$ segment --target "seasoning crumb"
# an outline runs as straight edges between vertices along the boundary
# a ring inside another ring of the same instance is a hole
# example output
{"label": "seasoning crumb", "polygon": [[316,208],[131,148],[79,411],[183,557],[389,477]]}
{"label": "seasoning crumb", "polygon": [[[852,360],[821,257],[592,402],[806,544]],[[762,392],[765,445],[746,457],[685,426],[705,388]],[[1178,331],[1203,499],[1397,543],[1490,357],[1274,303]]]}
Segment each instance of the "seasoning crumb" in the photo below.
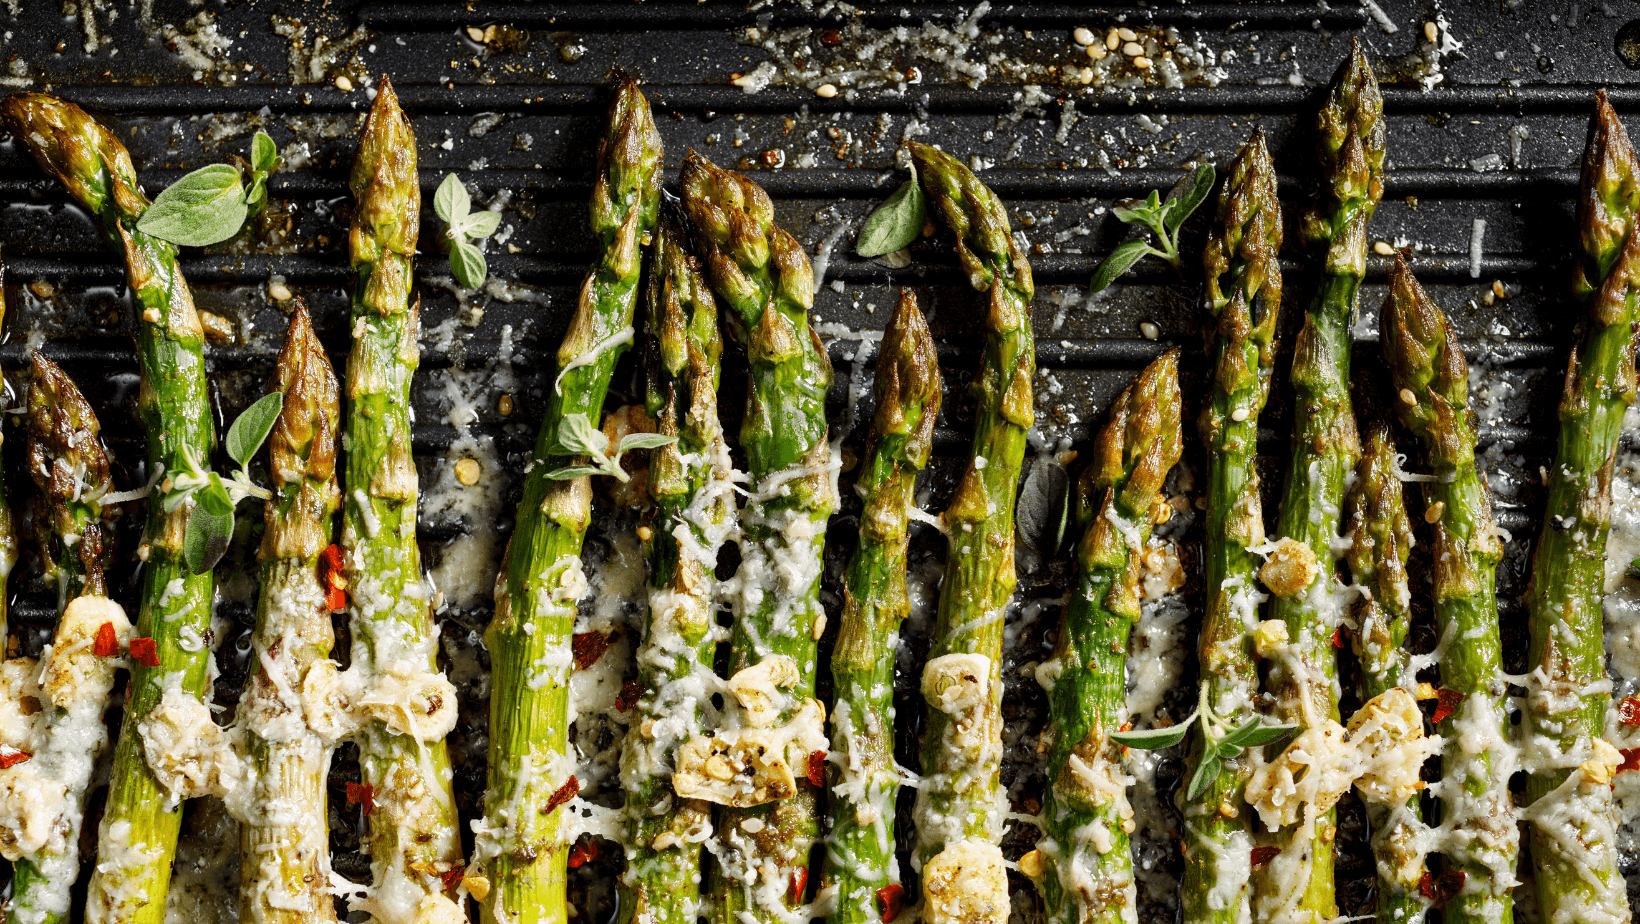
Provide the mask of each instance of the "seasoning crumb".
{"label": "seasoning crumb", "polygon": [[56,293],[55,287],[51,282],[41,279],[33,281],[29,284],[28,289],[37,297],[43,299],[51,299]]}
{"label": "seasoning crumb", "polygon": [[345,75],[339,75],[334,79],[334,84],[337,89],[348,92],[353,90],[353,85],[350,79]]}
{"label": "seasoning crumb", "polygon": [[205,337],[209,341],[213,343],[232,343],[234,339],[234,325],[229,319],[219,314],[207,311],[200,311],[199,316]]}
{"label": "seasoning crumb", "polygon": [[828,99],[837,97],[839,90],[834,84],[827,83],[820,86],[816,91],[819,97]]}
{"label": "seasoning crumb", "polygon": [[466,33],[471,40],[477,43],[483,43],[485,36],[484,30],[477,27],[466,27]]}
{"label": "seasoning crumb", "polygon": [[281,302],[290,300],[293,296],[292,292],[283,282],[277,282],[269,284],[268,291],[269,296],[276,301]]}
{"label": "seasoning crumb", "polygon": [[481,465],[473,458],[463,458],[456,463],[454,468],[457,481],[466,486],[471,486],[477,483],[481,474]]}
{"label": "seasoning crumb", "polygon": [[160,319],[160,314],[157,308],[150,306],[143,311],[142,317],[145,322],[150,323],[158,323]]}
{"label": "seasoning crumb", "polygon": [[1073,32],[1073,40],[1077,45],[1086,46],[1092,46],[1096,40],[1096,36],[1090,30],[1085,27],[1077,27]]}
{"label": "seasoning crumb", "polygon": [[1159,327],[1155,323],[1148,321],[1140,323],[1140,330],[1143,336],[1147,339],[1154,340],[1158,338],[1160,333]]}
{"label": "seasoning crumb", "polygon": [[1389,242],[1382,240],[1374,242],[1373,249],[1376,254],[1383,256],[1393,256],[1396,250]]}
{"label": "seasoning crumb", "polygon": [[490,883],[487,877],[474,875],[468,875],[463,878],[462,884],[473,898],[480,901],[487,897],[490,891]]}

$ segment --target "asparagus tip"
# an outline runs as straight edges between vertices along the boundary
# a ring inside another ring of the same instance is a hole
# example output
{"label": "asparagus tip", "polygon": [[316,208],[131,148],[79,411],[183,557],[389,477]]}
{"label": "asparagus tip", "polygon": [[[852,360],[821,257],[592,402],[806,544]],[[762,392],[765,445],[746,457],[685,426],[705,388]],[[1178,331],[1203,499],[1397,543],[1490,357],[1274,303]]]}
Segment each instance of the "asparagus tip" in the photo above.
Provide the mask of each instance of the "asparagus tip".
{"label": "asparagus tip", "polygon": [[313,328],[305,302],[298,297],[270,385],[270,390],[284,393],[282,407],[270,440],[270,469],[275,483],[288,484],[307,479],[327,482],[334,476],[336,455],[335,439],[340,419],[340,400],[338,382],[329,359]]}
{"label": "asparagus tip", "polygon": [[73,380],[56,364],[36,349],[30,355],[34,376],[28,395],[28,461],[31,478],[54,506],[62,506],[81,496],[99,497],[111,489],[108,459],[99,437],[100,425],[93,409]]}
{"label": "asparagus tip", "polygon": [[909,289],[902,288],[895,313],[884,335],[877,369],[875,386],[878,399],[874,433],[907,433],[904,455],[917,468],[925,467],[930,453],[932,430],[941,404],[941,375],[933,338],[915,297]]}

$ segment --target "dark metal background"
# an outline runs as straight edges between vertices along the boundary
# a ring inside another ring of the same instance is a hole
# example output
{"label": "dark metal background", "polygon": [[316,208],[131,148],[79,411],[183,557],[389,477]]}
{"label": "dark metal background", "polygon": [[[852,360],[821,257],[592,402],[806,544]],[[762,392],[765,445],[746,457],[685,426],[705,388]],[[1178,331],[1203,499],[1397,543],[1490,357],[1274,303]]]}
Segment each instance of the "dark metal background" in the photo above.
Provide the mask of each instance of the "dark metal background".
{"label": "dark metal background", "polygon": [[[491,276],[508,284],[459,300],[435,279],[448,271],[437,252],[418,263],[426,348],[416,386],[416,451],[424,488],[450,482],[450,465],[475,445],[497,453],[465,517],[425,511],[420,530],[430,567],[463,535],[509,530],[519,462],[533,438],[555,350],[590,254],[585,201],[612,70],[640,75],[661,122],[669,183],[689,148],[755,173],[775,197],[783,224],[809,246],[863,215],[901,180],[893,156],[909,123],[958,156],[995,161],[983,174],[1036,249],[1039,435],[1080,445],[1133,372],[1171,343],[1186,347],[1187,388],[1195,389],[1202,365],[1194,260],[1187,280],[1151,264],[1106,296],[1089,301],[1081,289],[1095,264],[1126,232],[1106,211],[1114,200],[1170,185],[1193,157],[1224,164],[1255,124],[1270,134],[1290,230],[1285,255],[1289,321],[1306,299],[1315,263],[1297,245],[1296,222],[1314,184],[1311,127],[1318,98],[1354,35],[1364,40],[1384,82],[1391,171],[1371,237],[1415,248],[1414,268],[1461,331],[1482,383],[1505,383],[1483,432],[1502,525],[1514,532],[1500,580],[1509,668],[1519,671],[1526,647],[1517,600],[1542,501],[1535,474],[1554,434],[1554,398],[1576,311],[1566,293],[1576,171],[1594,87],[1606,86],[1626,117],[1640,109],[1640,84],[1619,56],[1620,30],[1640,13],[1633,3],[1383,0],[1392,35],[1359,6],[1322,3],[992,4],[966,59],[991,62],[987,80],[968,87],[914,38],[926,22],[947,30],[971,18],[971,4],[891,3],[856,12],[834,3],[651,2],[527,4],[154,0],[151,9],[114,0],[10,0],[0,7],[0,73],[9,88],[51,89],[92,109],[126,141],[149,193],[200,166],[245,151],[251,131],[268,130],[289,159],[305,143],[307,158],[272,178],[275,213],[250,235],[183,261],[200,307],[236,322],[238,337],[208,350],[223,416],[230,420],[267,379],[286,318],[267,290],[275,273],[306,299],[339,367],[346,352],[346,176],[372,75],[390,74],[418,133],[424,190],[455,170],[487,200],[505,194],[512,237],[489,254]],[[0,357],[14,391],[27,347],[38,344],[78,378],[101,414],[123,488],[141,484],[142,435],[134,413],[136,368],[122,268],[83,213],[10,142],[0,145],[0,235],[10,307]],[[965,384],[976,360],[976,308],[943,244],[919,243],[901,270],[851,256],[852,229],[839,237],[814,308],[822,322],[880,330],[901,284],[915,286],[939,339],[949,393],[926,507],[940,510],[968,438]],[[1065,81],[1063,68],[1089,63],[1069,35],[1083,24],[1100,36],[1115,23],[1211,49],[1221,58],[1218,85],[1123,88]],[[752,96],[728,82],[772,56],[749,32],[781,49],[776,62],[922,72],[921,84],[857,89],[832,99],[780,81]],[[454,740],[464,818],[473,817],[482,787],[484,677],[465,678],[468,720]],[[231,702],[243,673],[253,581],[224,579],[221,698]],[[1382,400],[1375,330],[1385,260],[1373,256],[1362,301],[1356,394],[1365,414]],[[26,648],[44,639],[54,601],[30,561],[13,576],[11,592]],[[477,604],[443,613],[447,648],[470,653],[486,620],[491,567],[463,578]],[[1340,871],[1345,914],[1367,901],[1360,828],[1347,809]],[[1287,444],[1287,391],[1279,386],[1260,436],[1268,486],[1280,484]],[[1439,58],[1443,82],[1424,89],[1425,23],[1439,18],[1463,47]],[[845,411],[855,343],[835,341],[834,421],[869,420],[868,407]],[[1009,636],[1016,665],[1043,657],[1052,637],[1053,610]],[[1009,724],[1040,722],[1041,695],[1028,675],[1010,677]],[[1050,562],[1022,576],[1022,600],[1058,597],[1066,576]],[[356,819],[333,809],[340,869],[356,877],[368,872],[351,850]],[[456,375],[479,416],[467,431],[447,423]],[[834,576],[853,543],[847,500],[828,549]],[[15,437],[6,448],[8,486],[20,506],[27,498]],[[1470,278],[1469,239],[1475,218],[1487,221],[1480,278]],[[1030,747],[1011,747],[1007,779],[1018,784],[1034,772]],[[473,42],[466,27],[516,26],[514,42]],[[202,60],[189,51],[210,28],[230,43]],[[722,404],[736,422],[742,388],[731,366]],[[1015,824],[1006,847],[1016,858],[1035,834]],[[1030,887],[1016,880],[1016,911],[1031,916]],[[1180,517],[1186,563],[1194,568],[1194,534]],[[1189,427],[1187,468],[1200,469],[1199,447]],[[448,349],[430,332],[456,318]],[[915,697],[903,698],[906,731],[915,720]],[[516,401],[510,417],[496,411],[503,391]],[[1512,297],[1485,303],[1496,279]],[[482,134],[471,129],[491,112],[500,122]],[[424,249],[438,232],[425,207]],[[510,343],[511,384],[497,352]],[[863,65],[854,54],[889,38]],[[119,574],[130,575],[129,528]],[[615,397],[634,395],[624,370]],[[242,542],[235,573],[250,574]]]}

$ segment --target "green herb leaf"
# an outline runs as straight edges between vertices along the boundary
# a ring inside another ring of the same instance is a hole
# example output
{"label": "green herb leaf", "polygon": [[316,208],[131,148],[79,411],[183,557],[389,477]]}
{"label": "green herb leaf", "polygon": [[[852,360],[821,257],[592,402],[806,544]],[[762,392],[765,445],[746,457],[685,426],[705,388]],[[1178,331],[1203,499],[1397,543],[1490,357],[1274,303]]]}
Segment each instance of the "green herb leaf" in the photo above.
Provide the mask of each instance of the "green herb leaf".
{"label": "green herb leaf", "polygon": [[226,164],[215,164],[194,171],[160,193],[138,222],[137,227],[146,234],[183,246],[204,246],[230,239],[243,226],[247,213],[244,188],[239,171]]}
{"label": "green herb leaf", "polygon": [[503,216],[498,212],[487,210],[481,210],[470,213],[461,225],[459,233],[471,239],[476,240],[487,238],[497,230]]}
{"label": "green herb leaf", "polygon": [[877,257],[903,249],[915,241],[920,234],[926,220],[926,197],[918,182],[914,166],[912,179],[903,184],[874,212],[867,218],[857,239],[856,252],[863,257]]}
{"label": "green herb leaf", "polygon": [[269,435],[275,425],[282,407],[283,395],[277,392],[263,397],[244,411],[231,425],[224,440],[224,446],[230,457],[242,467],[246,466]]}
{"label": "green herb leaf", "polygon": [[1193,800],[1198,798],[1210,787],[1220,774],[1222,767],[1221,761],[1215,754],[1204,755],[1190,781],[1187,793],[1187,798]]}
{"label": "green herb leaf", "polygon": [[565,416],[558,426],[558,441],[568,454],[578,454],[601,458],[605,457],[608,447],[608,440],[602,431],[592,425],[586,414],[574,413]]}
{"label": "green herb leaf", "polygon": [[466,219],[470,211],[470,197],[464,186],[454,173],[447,175],[436,190],[433,202],[436,214],[452,227],[457,227]]}
{"label": "green herb leaf", "polygon": [[224,555],[233,531],[233,504],[218,476],[213,474],[209,486],[197,492],[195,506],[186,525],[183,550],[186,564],[193,573],[202,574],[210,570]]}
{"label": "green herb leaf", "polygon": [[453,276],[465,288],[476,289],[482,286],[487,275],[487,264],[482,252],[464,240],[456,239],[451,242],[450,265]]}
{"label": "green herb leaf", "polygon": [[1112,207],[1112,215],[1123,224],[1143,224],[1152,227],[1157,216],[1155,212],[1143,206],[1131,208]]}
{"label": "green herb leaf", "polygon": [[1176,233],[1188,218],[1207,198],[1213,187],[1216,175],[1213,167],[1209,164],[1199,164],[1191,175],[1190,188],[1182,195],[1171,203],[1172,207],[1164,217],[1164,226],[1169,233]]}
{"label": "green herb leaf", "polygon": [[258,130],[253,137],[251,151],[251,163],[253,170],[264,174],[272,172],[276,167],[278,156],[277,148],[270,136]]}
{"label": "green herb leaf", "polygon": [[634,433],[624,437],[619,444],[618,452],[623,453],[633,450],[653,449],[663,447],[677,442],[677,437],[651,433]]}
{"label": "green herb leaf", "polygon": [[1089,284],[1090,293],[1097,293],[1107,288],[1125,273],[1143,257],[1156,251],[1143,239],[1135,238],[1124,242],[1116,248],[1096,270]]}
{"label": "green herb leaf", "polygon": [[1172,746],[1182,741],[1188,733],[1192,722],[1186,722],[1166,728],[1124,731],[1111,733],[1111,738],[1116,741],[1131,748],[1146,750],[1160,749]]}
{"label": "green herb leaf", "polygon": [[[1264,725],[1262,717],[1254,716],[1219,741],[1220,749],[1235,747],[1238,753],[1241,748],[1261,746],[1279,740],[1297,729],[1295,725]],[[1238,756],[1228,752],[1225,756]]]}
{"label": "green herb leaf", "polygon": [[580,477],[607,474],[603,469],[595,466],[571,466],[558,469],[548,473],[546,477],[553,480],[572,480]]}
{"label": "green herb leaf", "polygon": [[1640,579],[1640,558],[1637,558],[1630,563],[1627,569],[1627,575],[1631,578]]}

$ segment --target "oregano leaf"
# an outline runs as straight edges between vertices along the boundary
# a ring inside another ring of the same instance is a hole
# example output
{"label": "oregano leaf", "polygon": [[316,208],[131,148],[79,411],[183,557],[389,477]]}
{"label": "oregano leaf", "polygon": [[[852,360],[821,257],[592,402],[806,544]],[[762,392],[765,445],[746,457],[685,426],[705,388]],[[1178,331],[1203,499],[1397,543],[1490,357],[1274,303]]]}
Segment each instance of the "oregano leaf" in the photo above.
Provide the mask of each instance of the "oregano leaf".
{"label": "oregano leaf", "polygon": [[908,246],[918,238],[926,220],[926,197],[918,181],[913,167],[913,177],[903,184],[875,211],[867,218],[857,239],[856,252],[863,257],[876,257],[895,252]]}
{"label": "oregano leaf", "polygon": [[546,477],[553,480],[572,480],[579,477],[606,474],[604,470],[595,466],[569,466],[549,472]]}
{"label": "oregano leaf", "polygon": [[1198,798],[1210,787],[1220,774],[1222,765],[1220,760],[1217,756],[1205,753],[1190,781],[1187,793],[1187,798],[1193,800]]}
{"label": "oregano leaf", "polygon": [[666,436],[655,433],[635,433],[625,436],[620,442],[618,450],[621,454],[631,450],[654,449],[677,443],[677,436]]}
{"label": "oregano leaf", "polygon": [[578,454],[601,458],[605,456],[608,446],[608,440],[602,431],[592,425],[586,414],[580,413],[567,414],[560,423],[558,430],[558,439],[561,446],[570,454]]}
{"label": "oregano leaf", "polygon": [[187,246],[205,246],[232,238],[243,225],[247,214],[244,186],[239,171],[226,164],[215,164],[194,171],[160,193],[137,223],[137,228],[147,234],[175,244]]}
{"label": "oregano leaf", "polygon": [[1296,729],[1294,725],[1264,725],[1262,717],[1254,716],[1225,737],[1221,742],[1221,746],[1231,746],[1242,748],[1260,746],[1281,739]]}
{"label": "oregano leaf", "polygon": [[1191,723],[1187,722],[1165,728],[1150,729],[1115,732],[1110,735],[1112,739],[1126,746],[1143,750],[1152,750],[1170,747],[1182,741],[1188,733]]}
{"label": "oregano leaf", "polygon": [[210,486],[197,492],[196,501],[186,526],[183,547],[185,563],[194,574],[207,573],[225,554],[233,531],[233,505],[218,477],[213,474]]}
{"label": "oregano leaf", "polygon": [[1216,175],[1212,164],[1204,164],[1197,165],[1192,174],[1188,190],[1172,203],[1172,207],[1164,218],[1164,225],[1169,233],[1177,232],[1191,214],[1195,212],[1207,198],[1213,187]]}
{"label": "oregano leaf", "polygon": [[277,164],[278,154],[277,148],[271,137],[264,132],[258,131],[253,135],[251,151],[251,163],[253,170],[264,174],[271,173]]}
{"label": "oregano leaf", "polygon": [[453,172],[447,175],[436,190],[433,202],[436,214],[451,227],[459,226],[467,217],[470,211],[470,198],[464,186]]}
{"label": "oregano leaf", "polygon": [[476,240],[486,238],[493,234],[499,226],[502,216],[499,212],[487,210],[481,210],[470,213],[460,226],[460,233],[470,239]]}
{"label": "oregano leaf", "polygon": [[487,264],[483,254],[479,249],[464,240],[451,240],[450,265],[453,276],[464,288],[477,289],[482,286],[487,275]]}
{"label": "oregano leaf", "polygon": [[1097,267],[1089,285],[1090,293],[1097,293],[1107,288],[1147,254],[1154,252],[1148,243],[1141,238],[1134,238],[1122,243]]}
{"label": "oregano leaf", "polygon": [[277,392],[263,396],[243,412],[229,428],[224,440],[224,447],[231,458],[242,467],[246,466],[274,428],[282,408],[283,394]]}

